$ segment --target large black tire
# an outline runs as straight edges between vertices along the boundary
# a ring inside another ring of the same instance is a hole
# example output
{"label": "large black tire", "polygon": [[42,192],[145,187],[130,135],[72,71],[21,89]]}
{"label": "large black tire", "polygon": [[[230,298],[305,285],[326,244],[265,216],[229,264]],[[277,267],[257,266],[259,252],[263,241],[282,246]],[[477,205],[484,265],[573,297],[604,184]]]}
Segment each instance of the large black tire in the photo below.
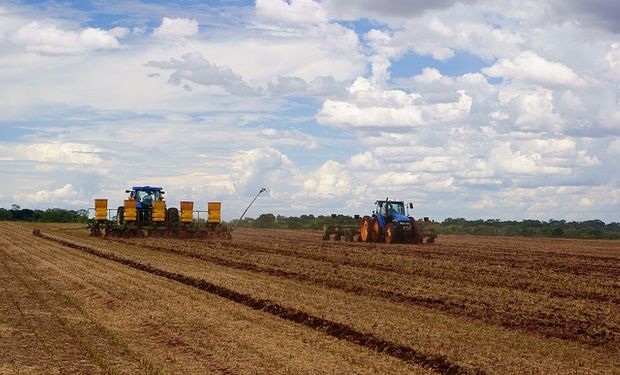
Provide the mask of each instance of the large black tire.
{"label": "large black tire", "polygon": [[423,234],[414,218],[412,217],[410,220],[412,228],[411,233],[412,238],[411,239],[411,243],[416,244],[422,244],[423,242]]}
{"label": "large black tire", "polygon": [[361,222],[360,227],[360,232],[359,239],[364,242],[371,242],[370,229],[372,221],[372,219],[368,216],[364,216]]}
{"label": "large black tire", "polygon": [[178,209],[173,207],[174,208],[169,208],[166,213],[166,221],[168,225],[175,226],[179,224],[180,220],[179,212]]}
{"label": "large black tire", "polygon": [[398,243],[402,241],[402,232],[401,228],[399,224],[388,223],[385,228],[385,242],[389,244],[396,243]]}
{"label": "large black tire", "polygon": [[382,236],[382,229],[381,229],[379,221],[377,217],[373,217],[370,229],[370,235],[372,242],[381,242]]}
{"label": "large black tire", "polygon": [[121,225],[124,224],[124,208],[123,206],[119,206],[117,209],[117,213],[116,218],[117,224]]}

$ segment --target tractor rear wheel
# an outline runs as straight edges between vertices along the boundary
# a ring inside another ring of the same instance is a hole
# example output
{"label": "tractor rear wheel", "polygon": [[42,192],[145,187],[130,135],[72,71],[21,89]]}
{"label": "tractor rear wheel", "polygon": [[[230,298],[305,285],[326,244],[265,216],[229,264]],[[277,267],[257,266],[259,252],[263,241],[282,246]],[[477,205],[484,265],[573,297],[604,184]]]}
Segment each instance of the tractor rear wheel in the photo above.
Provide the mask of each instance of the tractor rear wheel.
{"label": "tractor rear wheel", "polygon": [[373,243],[374,242],[380,242],[381,238],[381,229],[378,218],[374,216],[370,229],[370,235]]}
{"label": "tractor rear wheel", "polygon": [[411,226],[412,227],[411,234],[411,242],[414,244],[422,244],[423,242],[423,234],[414,218],[410,218]]}
{"label": "tractor rear wheel", "polygon": [[364,242],[371,242],[370,228],[372,222],[370,217],[368,216],[364,216],[361,223],[360,228],[360,233],[359,238]]}

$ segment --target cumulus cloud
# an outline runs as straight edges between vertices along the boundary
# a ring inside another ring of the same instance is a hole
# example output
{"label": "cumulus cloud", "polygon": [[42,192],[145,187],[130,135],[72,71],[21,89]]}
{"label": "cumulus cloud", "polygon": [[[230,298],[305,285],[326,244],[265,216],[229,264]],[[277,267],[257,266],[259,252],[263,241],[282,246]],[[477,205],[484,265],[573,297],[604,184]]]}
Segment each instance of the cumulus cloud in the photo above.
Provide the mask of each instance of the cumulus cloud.
{"label": "cumulus cloud", "polygon": [[522,175],[571,175],[571,168],[554,166],[546,164],[546,160],[538,153],[524,153],[519,150],[513,151],[509,142],[505,142],[497,144],[490,154],[489,164],[494,168],[497,173],[502,173]]}
{"label": "cumulus cloud", "polygon": [[427,126],[431,124],[458,120],[467,116],[471,110],[472,98],[463,90],[458,90],[458,100],[449,102],[429,103],[425,102],[420,94],[407,92],[400,90],[389,90],[374,84],[365,78],[359,77],[349,88],[349,97],[345,100],[327,99],[317,115],[317,120],[323,124],[350,127],[370,128],[385,127],[408,127]]}
{"label": "cumulus cloud", "polygon": [[620,80],[620,43],[613,43],[610,47],[609,51],[605,54],[605,59],[609,66],[613,74],[616,79]]}
{"label": "cumulus cloud", "polygon": [[78,199],[79,192],[70,184],[67,184],[60,188],[52,190],[42,190],[32,193],[17,193],[13,194],[14,199],[25,204],[30,204],[37,205],[43,203],[49,205],[68,205],[73,206],[86,203],[85,201]]}
{"label": "cumulus cloud", "polygon": [[14,44],[20,45],[27,51],[41,54],[54,55],[77,55],[82,54],[90,50],[107,49],[116,49],[120,47],[118,39],[126,34],[125,28],[116,28],[109,30],[104,30],[96,28],[87,28],[77,31],[66,31],[52,25],[40,25],[36,20],[30,23],[22,26],[17,30],[9,35],[8,38]]}
{"label": "cumulus cloud", "polygon": [[365,36],[372,50],[377,54],[389,59],[397,58],[407,53],[412,52],[419,55],[428,55],[439,61],[449,61],[460,51],[466,51],[471,54],[489,60],[509,54],[515,54],[521,51],[520,45],[524,42],[523,37],[509,29],[494,27],[486,23],[463,19],[462,15],[458,14],[452,16],[440,17],[434,14],[428,14],[420,17],[406,20],[392,29],[384,30],[371,29]]}
{"label": "cumulus cloud", "polygon": [[582,85],[584,82],[576,73],[564,64],[557,62],[549,61],[530,51],[526,51],[521,53],[513,59],[502,58],[490,67],[482,69],[482,72],[488,76],[535,83],[545,85],[552,85],[569,86]]}
{"label": "cumulus cloud", "polygon": [[348,196],[356,196],[356,191],[361,188],[353,186],[351,174],[345,169],[343,164],[332,160],[328,160],[316,171],[312,173],[310,177],[303,182],[303,186],[304,196],[324,198],[330,198]]}
{"label": "cumulus cloud", "polygon": [[288,157],[273,147],[267,146],[238,152],[233,157],[232,164],[235,188],[237,192],[248,195],[252,194],[262,187],[267,187],[272,195],[277,195],[290,190],[295,174],[295,169],[293,164]]}
{"label": "cumulus cloud", "polygon": [[558,131],[562,129],[563,125],[563,120],[559,114],[554,109],[554,102],[553,91],[546,89],[537,89],[537,90],[513,92],[511,89],[509,94],[505,92],[500,93],[500,97],[506,94],[510,95],[509,99],[504,99],[505,104],[503,108],[509,116],[510,121],[514,124],[513,128],[528,131]]}
{"label": "cumulus cloud", "polygon": [[280,130],[272,128],[263,128],[258,132],[258,137],[265,140],[272,145],[275,144],[291,146],[302,147],[309,150],[313,150],[317,148],[319,144],[315,138],[307,134],[295,129]]}
{"label": "cumulus cloud", "polygon": [[163,38],[179,38],[191,36],[198,34],[199,25],[197,19],[181,18],[174,18],[164,17],[159,27],[155,28],[152,34],[153,36]]}
{"label": "cumulus cloud", "polygon": [[233,72],[231,69],[217,66],[208,61],[199,52],[193,52],[182,56],[180,60],[173,58],[168,62],[164,61],[149,61],[146,66],[167,70],[174,70],[170,76],[168,82],[174,85],[180,85],[186,82],[190,82],[206,86],[217,86],[234,95],[243,96],[256,95],[258,91],[245,82],[241,76]]}
{"label": "cumulus cloud", "polygon": [[256,0],[256,12],[260,19],[295,25],[314,24],[326,23],[329,19],[326,11],[320,2],[312,0],[293,0],[289,1],[281,0]]}
{"label": "cumulus cloud", "polygon": [[318,77],[308,82],[301,78],[290,76],[283,76],[278,78],[273,82],[268,83],[266,91],[273,95],[290,95],[326,97],[341,94],[345,91],[342,85],[336,81],[332,77],[322,76]]}
{"label": "cumulus cloud", "polygon": [[8,144],[0,144],[0,160],[23,161],[30,161],[56,163],[83,164],[93,165],[99,164],[103,161],[99,155],[102,150],[94,145],[74,143],[56,143],[49,143],[19,144],[14,145]]}

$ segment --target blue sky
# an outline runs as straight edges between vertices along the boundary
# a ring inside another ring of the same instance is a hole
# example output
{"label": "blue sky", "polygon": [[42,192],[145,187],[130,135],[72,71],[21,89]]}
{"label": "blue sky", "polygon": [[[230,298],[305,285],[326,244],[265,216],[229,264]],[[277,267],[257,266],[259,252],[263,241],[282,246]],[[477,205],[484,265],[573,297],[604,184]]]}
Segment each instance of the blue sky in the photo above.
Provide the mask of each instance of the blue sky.
{"label": "blue sky", "polygon": [[250,216],[268,212],[285,215],[370,212],[373,200],[387,196],[414,202],[418,216],[517,219],[619,220],[620,192],[616,170],[620,157],[620,9],[614,1],[465,1],[449,0],[437,2],[349,0],[168,1],[0,1],[0,173],[0,206],[88,208],[94,198],[108,197],[114,205],[122,201],[125,188],[138,184],[164,185],[171,205],[190,199],[200,206],[211,200],[222,200],[226,220],[236,217],[262,185],[270,192],[259,200]]}

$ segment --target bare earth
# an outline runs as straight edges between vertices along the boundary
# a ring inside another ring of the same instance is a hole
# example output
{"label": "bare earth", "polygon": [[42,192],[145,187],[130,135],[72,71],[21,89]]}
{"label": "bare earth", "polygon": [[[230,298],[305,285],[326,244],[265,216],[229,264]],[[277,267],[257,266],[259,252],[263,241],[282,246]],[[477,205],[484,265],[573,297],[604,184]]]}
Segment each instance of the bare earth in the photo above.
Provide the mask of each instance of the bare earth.
{"label": "bare earth", "polygon": [[434,245],[389,245],[322,241],[319,232],[238,229],[230,240],[114,239],[93,238],[77,225],[37,225],[42,235],[33,235],[34,224],[0,222],[0,374],[128,373],[170,374],[414,374],[433,373],[456,374],[620,374],[620,242],[519,238],[441,236]]}

